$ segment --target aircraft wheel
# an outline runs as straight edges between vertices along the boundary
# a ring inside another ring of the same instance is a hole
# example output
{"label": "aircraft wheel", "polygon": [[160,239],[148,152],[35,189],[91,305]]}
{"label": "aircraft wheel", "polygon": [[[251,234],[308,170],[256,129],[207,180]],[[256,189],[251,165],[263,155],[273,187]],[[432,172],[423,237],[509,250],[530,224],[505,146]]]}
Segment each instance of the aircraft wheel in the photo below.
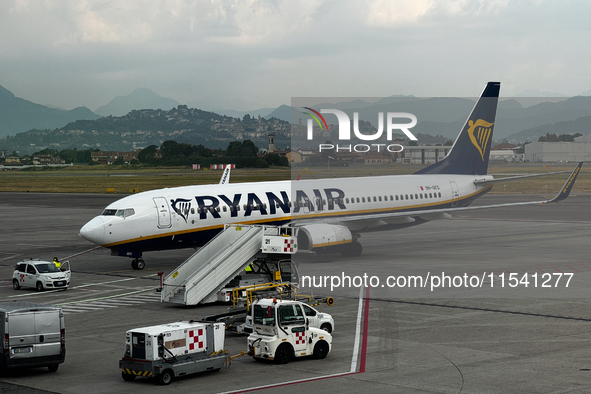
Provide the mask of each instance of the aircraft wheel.
{"label": "aircraft wheel", "polygon": [[145,268],[145,263],[143,259],[137,259],[137,265],[136,263],[137,268],[135,269],[142,270]]}
{"label": "aircraft wheel", "polygon": [[353,257],[357,257],[361,256],[363,250],[362,245],[358,242],[354,242],[351,246],[351,254]]}

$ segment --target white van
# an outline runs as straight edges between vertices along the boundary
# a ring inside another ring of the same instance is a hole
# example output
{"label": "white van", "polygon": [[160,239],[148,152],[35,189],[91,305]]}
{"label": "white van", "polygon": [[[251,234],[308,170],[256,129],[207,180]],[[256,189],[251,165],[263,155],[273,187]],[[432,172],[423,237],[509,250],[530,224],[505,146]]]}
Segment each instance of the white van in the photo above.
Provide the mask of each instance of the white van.
{"label": "white van", "polygon": [[65,329],[64,316],[61,308],[37,303],[25,302],[0,302],[0,333],[2,340],[2,351],[0,355],[0,370],[5,371],[10,368],[29,367],[40,367],[47,366],[50,372],[58,371],[59,364],[65,362]]}
{"label": "white van", "polygon": [[27,287],[36,288],[38,292],[47,289],[66,289],[69,287],[71,274],[69,262],[67,261],[61,263],[61,268],[59,268],[52,262],[37,260],[24,260],[16,264],[13,274],[13,287],[16,291],[22,287]]}

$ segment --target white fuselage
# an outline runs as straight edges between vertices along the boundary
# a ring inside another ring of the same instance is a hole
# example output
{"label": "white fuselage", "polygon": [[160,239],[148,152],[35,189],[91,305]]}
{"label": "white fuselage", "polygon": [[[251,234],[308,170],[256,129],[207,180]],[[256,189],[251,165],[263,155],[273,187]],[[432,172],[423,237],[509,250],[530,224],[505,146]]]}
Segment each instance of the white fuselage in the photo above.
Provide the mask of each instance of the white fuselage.
{"label": "white fuselage", "polygon": [[[225,224],[260,224],[310,223],[317,222],[343,224],[354,232],[384,230],[405,226],[405,221],[397,218],[378,220],[363,220],[363,216],[465,206],[475,199],[490,190],[491,186],[475,186],[473,180],[492,179],[489,175],[398,175],[394,176],[368,177],[205,185],[160,189],[128,196],[109,205],[100,216],[95,217],[80,230],[80,235],[91,242],[114,250],[133,251],[159,250],[201,246],[218,233]],[[345,220],[352,216],[357,220]],[[438,217],[424,219],[431,220]]]}

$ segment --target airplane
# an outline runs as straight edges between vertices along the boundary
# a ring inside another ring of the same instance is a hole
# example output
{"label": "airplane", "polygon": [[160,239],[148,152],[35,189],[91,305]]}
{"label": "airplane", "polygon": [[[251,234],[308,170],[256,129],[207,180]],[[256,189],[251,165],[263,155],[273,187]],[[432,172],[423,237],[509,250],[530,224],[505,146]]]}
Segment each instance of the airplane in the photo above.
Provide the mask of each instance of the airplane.
{"label": "airplane", "polygon": [[491,190],[494,183],[556,173],[537,174],[496,179],[487,174],[488,163],[500,86],[499,82],[489,82],[478,100],[447,155],[444,159],[413,174],[370,177],[241,183],[229,183],[229,169],[225,171],[219,184],[177,187],[148,191],[125,197],[107,206],[101,214],[88,222],[80,230],[81,237],[95,244],[111,249],[111,255],[133,257],[132,268],[142,270],[145,266],[141,253],[148,251],[201,247],[221,231],[226,224],[243,224],[289,225],[298,227],[298,250],[306,249],[315,252],[340,252],[344,255],[359,256],[362,252],[360,234],[366,232],[394,230],[452,217],[450,212],[556,202],[567,199],[583,164],[578,164],[557,196],[547,201],[533,201],[470,207],[471,203]]}

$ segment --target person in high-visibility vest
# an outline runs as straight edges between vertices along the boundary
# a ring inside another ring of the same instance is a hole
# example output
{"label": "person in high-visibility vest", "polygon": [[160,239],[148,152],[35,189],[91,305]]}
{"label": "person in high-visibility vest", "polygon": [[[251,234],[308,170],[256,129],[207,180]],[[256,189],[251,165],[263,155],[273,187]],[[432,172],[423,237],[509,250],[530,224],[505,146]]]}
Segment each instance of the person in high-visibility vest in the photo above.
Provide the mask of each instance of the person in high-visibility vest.
{"label": "person in high-visibility vest", "polygon": [[245,268],[245,272],[248,273],[252,273],[253,271],[252,264],[251,264]]}
{"label": "person in high-visibility vest", "polygon": [[53,261],[57,268],[60,269],[61,269],[61,263],[57,257],[54,257]]}

